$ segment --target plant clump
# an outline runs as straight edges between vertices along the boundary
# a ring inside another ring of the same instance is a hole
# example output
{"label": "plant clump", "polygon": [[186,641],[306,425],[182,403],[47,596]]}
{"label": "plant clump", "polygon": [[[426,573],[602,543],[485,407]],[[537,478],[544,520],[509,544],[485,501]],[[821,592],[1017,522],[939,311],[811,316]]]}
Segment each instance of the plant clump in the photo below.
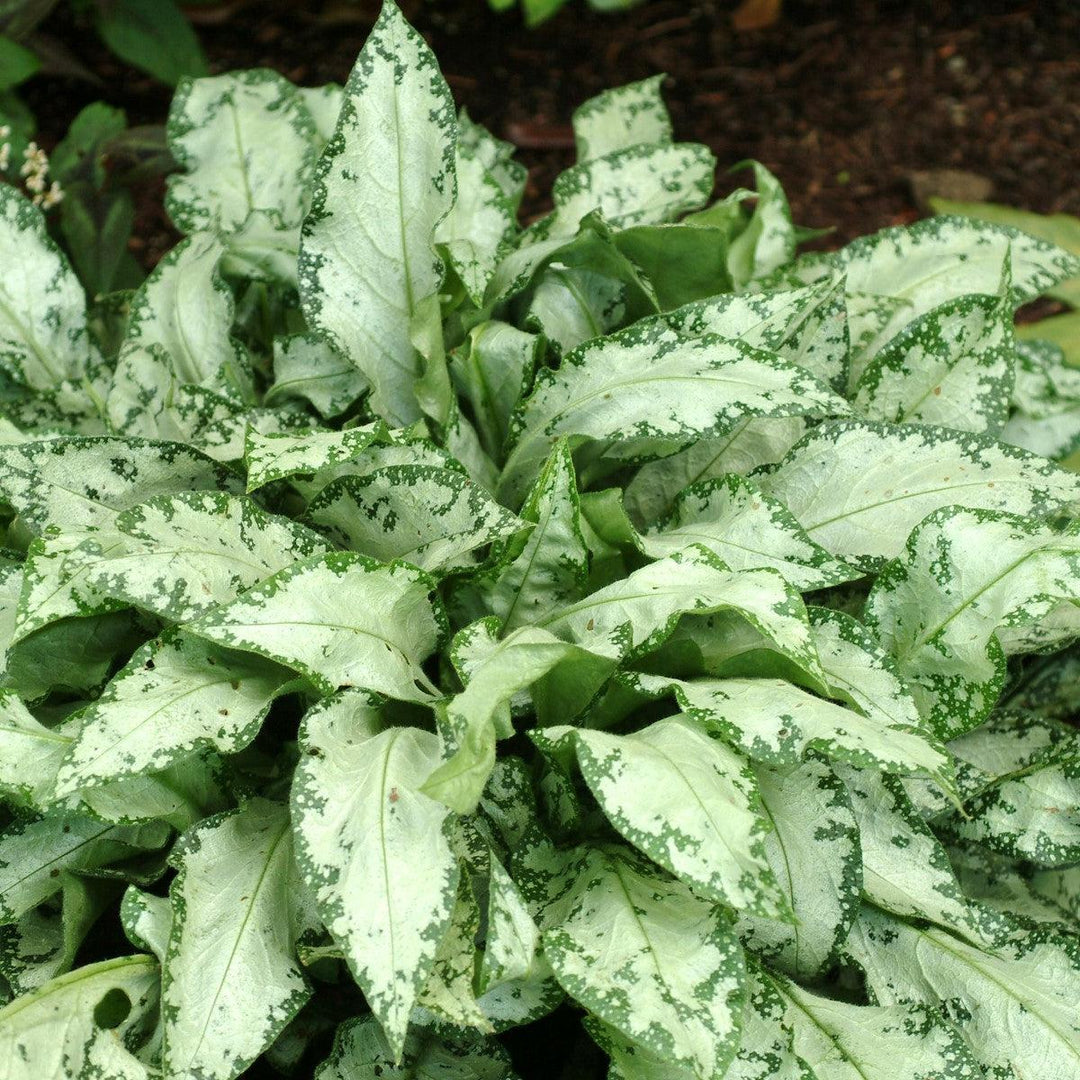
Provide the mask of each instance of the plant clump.
{"label": "plant clump", "polygon": [[[753,185],[713,202],[714,160],[705,146],[675,141],[656,77],[600,95],[574,114],[578,161],[555,181],[552,212],[523,229],[516,218],[526,176],[506,145],[458,112],[431,52],[389,0],[345,87],[299,88],[266,69],[182,81],[171,109],[169,215],[186,237],[137,290],[87,298],[28,197],[0,186],[0,478],[6,543],[0,558],[0,992],[0,1072],[6,1079],[232,1080],[257,1062],[319,1080],[420,1076],[462,1080],[605,1074],[613,1080],[1066,1080],[1080,1076],[1080,733],[1080,477],[1056,464],[1080,446],[1080,378],[1054,346],[1014,337],[1014,309],[1080,273],[1075,257],[1013,228],[944,216],[808,255],[777,178],[751,161]],[[520,1027],[547,1032],[529,1054]]]}

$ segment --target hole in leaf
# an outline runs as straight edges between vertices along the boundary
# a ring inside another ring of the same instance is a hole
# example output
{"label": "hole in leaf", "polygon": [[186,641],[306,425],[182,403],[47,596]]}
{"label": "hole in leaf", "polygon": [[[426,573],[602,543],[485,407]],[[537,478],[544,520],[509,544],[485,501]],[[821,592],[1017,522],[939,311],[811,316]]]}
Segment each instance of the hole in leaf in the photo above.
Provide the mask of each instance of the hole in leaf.
{"label": "hole in leaf", "polygon": [[119,988],[113,988],[107,992],[95,1006],[93,1015],[94,1023],[101,1029],[113,1029],[117,1027],[127,1018],[131,1011],[132,1005],[129,997],[125,991]]}

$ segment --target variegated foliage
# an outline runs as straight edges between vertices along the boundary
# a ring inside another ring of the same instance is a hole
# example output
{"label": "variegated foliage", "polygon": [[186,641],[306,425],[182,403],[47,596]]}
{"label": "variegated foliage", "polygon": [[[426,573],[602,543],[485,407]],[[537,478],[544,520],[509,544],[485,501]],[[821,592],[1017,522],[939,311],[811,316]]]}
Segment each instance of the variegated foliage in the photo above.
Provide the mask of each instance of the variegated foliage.
{"label": "variegated foliage", "polygon": [[[599,95],[573,116],[578,159],[555,183],[552,213],[523,230],[516,213],[526,179],[509,146],[460,114],[426,44],[388,0],[346,86],[300,89],[268,70],[182,82],[171,110],[169,213],[186,238],[127,300],[88,303],[34,206],[0,186],[0,1076],[14,1080],[228,1080],[270,1066],[317,1080],[511,1080],[520,1075],[652,1080],[1080,1080],[1080,530],[1080,479],[1057,464],[1080,442],[1080,379],[1053,347],[1013,340],[1013,310],[1080,271],[1066,253],[1009,228],[940,217],[804,258],[780,181],[751,162],[752,184],[712,203],[713,161],[705,147],[676,141],[656,77]],[[539,1059],[503,1032],[549,1016]]]}

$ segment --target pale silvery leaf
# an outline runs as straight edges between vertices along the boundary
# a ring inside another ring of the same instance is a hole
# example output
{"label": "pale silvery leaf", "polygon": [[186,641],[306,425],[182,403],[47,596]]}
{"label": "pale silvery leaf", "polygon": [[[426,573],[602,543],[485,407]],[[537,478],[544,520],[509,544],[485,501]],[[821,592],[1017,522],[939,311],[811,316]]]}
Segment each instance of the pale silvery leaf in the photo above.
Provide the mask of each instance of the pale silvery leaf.
{"label": "pale silvery leaf", "polygon": [[418,569],[405,564],[380,564],[356,553],[336,552],[298,562],[188,625],[189,632],[235,649],[258,653],[308,676],[324,693],[354,685],[409,701],[429,701],[435,690],[419,665],[437,646],[445,621],[441,609],[428,598],[434,582]]}
{"label": "pale silvery leaf", "polygon": [[1060,602],[1080,602],[1080,536],[1075,529],[1063,533],[1015,515],[947,508],[928,517],[913,531],[903,555],[884,569],[867,599],[866,621],[893,655],[923,714],[941,738],[951,738],[977,725],[993,707],[1005,679],[1005,659],[995,633],[1002,626],[1031,624],[1054,610]]}
{"label": "pale silvery leaf", "polygon": [[68,379],[79,378],[90,360],[90,344],[86,323],[86,302],[82,287],[58,246],[48,237],[44,214],[12,185],[0,185],[0,264],[5,267],[0,293],[0,368],[14,381],[42,391]]}
{"label": "pale silvery leaf", "polygon": [[171,104],[167,132],[170,152],[182,171],[170,177],[165,206],[174,224],[185,234],[216,229],[227,234],[239,228],[253,211],[273,211],[282,230],[298,230],[306,209],[305,191],[315,160],[315,124],[297,89],[277,73],[263,68],[181,81]]}
{"label": "pale silvery leaf", "polygon": [[173,919],[162,976],[163,1062],[167,1076],[196,1080],[232,1080],[265,1050],[311,995],[295,955],[299,880],[293,857],[292,835],[287,807],[264,799],[253,799],[240,809],[204,820],[181,839],[170,857],[178,872],[169,889]]}
{"label": "pale silvery leaf", "polygon": [[[697,1074],[688,1066],[652,1053],[593,1016],[587,1014],[581,1022],[593,1039],[610,1058],[607,1080],[693,1080]],[[724,1076],[731,1076],[735,1067],[734,1061]]]}
{"label": "pale silvery leaf", "polygon": [[309,114],[314,125],[314,144],[320,153],[327,143],[332,138],[343,102],[344,92],[340,84],[331,82],[318,87],[297,87],[296,91]]}
{"label": "pale silvery leaf", "polygon": [[119,1040],[139,1041],[149,1031],[151,1013],[155,1012],[159,993],[159,966],[153,956],[137,955],[103,961],[74,970],[15,1000],[0,1011],[0,1070],[7,1080],[28,1080],[94,1075],[84,1070],[89,1063],[92,1044],[104,1034],[95,1021],[95,1007],[110,995],[130,1002],[130,1013],[107,1034]]}
{"label": "pale silvery leaf", "polygon": [[277,480],[314,473],[357,458],[376,441],[383,441],[385,429],[379,423],[340,430],[312,430],[300,433],[276,433],[264,434],[254,429],[248,429],[245,440],[244,459],[247,470],[247,489],[249,493]]}
{"label": "pale silvery leaf", "polygon": [[660,91],[664,75],[655,75],[643,80],[607,90],[585,102],[574,111],[572,121],[578,162],[583,163],[639,144],[664,145],[672,142],[672,123]]}
{"label": "pale silvery leaf", "polygon": [[878,905],[900,915],[927,919],[957,930],[964,935],[977,937],[975,924],[944,847],[923,819],[896,778],[878,775],[871,770],[840,766],[837,770],[847,787],[857,823],[862,854],[864,895]]}
{"label": "pale silvery leaf", "polygon": [[53,522],[67,532],[85,529],[113,529],[118,513],[154,496],[192,490],[238,490],[237,478],[197,450],[175,443],[153,442],[140,439],[73,437],[0,448],[0,488],[32,532],[39,534]]}
{"label": "pale silvery leaf", "polygon": [[6,655],[12,640],[23,576],[23,564],[0,562],[0,679],[2,679],[7,665]]}
{"label": "pale silvery leaf", "polygon": [[863,363],[878,352],[902,327],[930,309],[967,294],[996,295],[1001,287],[1003,267],[1008,256],[1011,272],[1010,299],[1014,306],[1037,297],[1062,280],[1080,274],[1080,262],[1061,249],[1011,228],[942,215],[905,226],[890,228],[852,242],[833,257],[846,276],[848,294],[891,298],[895,306],[883,324],[875,326],[876,316],[864,317],[857,311],[852,312],[852,341],[864,341],[861,351]]}
{"label": "pale silvery leaf", "polygon": [[867,975],[868,986],[881,1003],[922,1002],[941,1010],[965,1037],[973,1052],[992,1078],[1038,1077],[1042,1080],[1073,1080],[1080,1072],[1080,1021],[1075,1006],[1080,989],[1080,962],[1074,944],[1043,930],[1023,934],[993,949],[974,947],[938,927],[921,928],[866,908],[853,929],[847,947]]}
{"label": "pale silvery leaf", "polygon": [[524,544],[511,546],[494,569],[477,583],[485,604],[508,631],[541,618],[563,605],[579,598],[587,577],[588,555],[581,529],[580,504],[572,455],[565,443],[558,443],[552,452],[520,512],[521,519],[534,523],[534,527],[524,538]]}
{"label": "pale silvery leaf", "polygon": [[14,645],[42,627],[68,617],[85,617],[124,607],[123,603],[109,598],[93,585],[93,575],[96,567],[124,550],[124,536],[109,529],[96,532],[54,535],[48,534],[31,542],[24,565],[23,580],[10,644]]}
{"label": "pale silvery leaf", "polygon": [[785,504],[815,541],[840,558],[888,559],[899,555],[912,528],[932,511],[954,505],[1040,516],[1080,504],[1080,479],[1028,453],[977,435],[926,426],[895,427],[880,423],[844,421],[821,425],[796,445],[773,471],[759,479],[764,490]]}
{"label": "pale silvery leaf", "polygon": [[486,287],[494,272],[502,247],[509,242],[516,230],[515,209],[495,178],[489,173],[481,158],[459,141],[455,155],[455,169],[457,177],[457,198],[453,207],[436,227],[434,239],[446,252],[451,265],[463,284],[471,300],[478,306],[482,305]]}
{"label": "pale silvery leaf", "polygon": [[444,274],[433,247],[436,228],[455,203],[456,187],[454,168],[456,129],[451,95],[429,48],[392,2],[385,4],[349,78],[335,132],[316,168],[311,211],[304,225],[299,268],[301,298],[307,321],[360,369],[373,385],[372,404],[377,413],[394,424],[408,424],[422,416],[414,384],[422,372],[422,362],[409,333],[423,301],[439,289]]}
{"label": "pale silvery leaf", "polygon": [[588,852],[574,880],[563,917],[543,933],[544,951],[559,981],[570,995],[610,1026],[653,1053],[688,1066],[699,1080],[718,1080],[737,1050],[744,975],[742,955],[729,924],[716,906],[693,895],[685,885],[656,875],[644,864],[622,854],[597,850]]}
{"label": "pale silvery leaf", "polygon": [[684,450],[642,466],[626,487],[624,495],[627,512],[639,523],[653,523],[670,514],[679,492],[689,485],[730,474],[746,475],[759,468],[779,462],[806,433],[807,423],[801,416],[763,417],[740,420],[722,436],[699,438]]}
{"label": "pale silvery leaf", "polygon": [[[449,758],[425,780],[422,791],[462,814],[473,812],[495,763],[495,740],[513,735],[509,705],[515,695],[535,684],[562,666],[569,689],[563,691],[564,715],[575,715],[571,701],[580,711],[614,668],[613,660],[567,642],[539,627],[523,626],[493,646],[486,656],[470,667],[466,688],[447,703],[444,730]],[[457,648],[489,629],[484,622],[465,628],[454,641]],[[560,701],[557,690],[552,695]]]}
{"label": "pale silvery leaf", "polygon": [[936,424],[960,431],[1000,433],[1008,416],[1013,376],[1014,355],[1011,311],[1003,298],[992,296],[965,296],[937,307],[910,323],[873,358],[862,374],[854,393],[854,407],[870,419],[902,423]]}
{"label": "pale silvery leaf", "polygon": [[563,735],[573,740],[581,772],[607,818],[626,839],[705,898],[760,915],[781,918],[790,917],[766,855],[767,822],[763,815],[754,774],[744,758],[686,718],[671,716],[625,736],[582,729],[550,728],[544,733],[555,739]]}
{"label": "pale silvery leaf", "polygon": [[68,748],[56,780],[57,795],[66,795],[113,780],[161,770],[207,746],[234,754],[254,738],[272,702],[294,680],[291,672],[266,661],[220,648],[200,638],[173,632],[138,649],[124,668],[110,682],[101,697],[81,714],[81,726],[74,742]]}
{"label": "pale silvery leaf", "polygon": [[43,817],[24,818],[9,825],[0,835],[0,922],[11,922],[56,893],[62,886],[61,873],[93,870],[146,849],[160,849],[170,837],[169,827],[160,822],[135,827],[117,826],[82,815],[60,812]]}
{"label": "pale silvery leaf", "polygon": [[626,288],[623,282],[587,267],[569,267],[557,261],[553,261],[539,273],[531,298],[524,324],[541,332],[558,353],[566,353],[587,341],[608,333],[631,320],[627,318]]}
{"label": "pale silvery leaf", "polygon": [[458,142],[480,159],[515,208],[520,203],[527,180],[527,170],[522,164],[513,160],[516,148],[512,143],[496,138],[481,125],[471,120],[463,107],[458,115]]}
{"label": "pale silvery leaf", "polygon": [[890,772],[926,774],[936,778],[947,776],[951,764],[944,748],[918,727],[884,722],[880,715],[866,716],[851,708],[820,698],[786,680],[766,678],[732,678],[673,681],[660,676],[639,676],[636,683],[650,693],[672,691],[685,713],[739,748],[752,759],[773,766],[797,766],[811,749],[829,758]]}
{"label": "pale silvery leaf", "polygon": [[818,1080],[982,1080],[982,1070],[955,1029],[936,1015],[933,1009],[919,1004],[881,1005],[857,1005],[824,997],[776,975],[763,973],[763,978],[779,991],[785,1005],[781,1024],[791,1032],[793,1050],[807,1065]]}
{"label": "pale silvery leaf", "polygon": [[670,635],[681,616],[729,611],[749,622],[814,677],[821,674],[802,601],[792,587],[773,569],[731,571],[706,548],[690,547],[644,567],[577,602],[536,621],[536,625],[600,655],[621,659],[639,656],[657,647]]}
{"label": "pale silvery leaf", "polygon": [[327,342],[313,334],[291,334],[276,338],[274,344],[274,382],[267,390],[264,400],[268,406],[297,399],[308,402],[324,417],[331,418],[341,415],[368,389],[368,383],[355,365],[335,352]]}
{"label": "pale silvery leaf", "polygon": [[131,885],[125,890],[120,908],[120,916],[125,935],[133,946],[156,956],[159,962],[164,963],[173,924],[173,910],[168,898],[149,893]]}
{"label": "pale silvery leaf", "polygon": [[416,790],[420,780],[440,762],[436,735],[415,727],[381,728],[377,711],[365,696],[351,691],[310,710],[300,730],[302,754],[293,783],[292,802],[296,827],[298,861],[326,927],[340,944],[397,1057],[402,1053],[411,1010],[434,965],[438,947],[449,926],[457,891],[458,867],[444,830],[450,815],[446,807]]}
{"label": "pale silvery leaf", "polygon": [[1015,385],[1012,397],[1013,411],[1000,436],[1004,441],[1057,461],[1071,453],[1080,445],[1080,371],[1066,364],[1061,349],[1040,341],[1018,341]]}
{"label": "pale silvery leaf", "polygon": [[513,411],[528,389],[542,349],[542,341],[538,335],[524,332],[506,322],[490,321],[482,323],[471,330],[466,345],[452,355],[451,373],[458,391],[469,402],[480,439],[488,453],[500,461]]}
{"label": "pale silvery leaf", "polygon": [[626,147],[569,168],[558,176],[551,190],[556,210],[535,229],[541,238],[572,236],[585,216],[598,210],[606,222],[616,229],[641,224],[656,224],[672,220],[687,211],[701,206],[712,192],[715,159],[706,146],[693,143],[669,143],[658,145],[640,144]]}
{"label": "pale silvery leaf", "polygon": [[757,192],[756,204],[749,221],[741,232],[731,242],[727,260],[729,272],[737,289],[742,289],[790,261],[794,257],[797,239],[787,198],[777,178],[759,162],[751,161]]}
{"label": "pale silvery leaf", "polygon": [[0,691],[0,792],[36,808],[42,808],[52,793],[59,764],[71,741],[71,736],[48,728],[37,720],[13,691]]}
{"label": "pale silvery leaf", "polygon": [[176,386],[185,384],[232,394],[247,392],[249,378],[244,350],[231,336],[235,305],[231,291],[218,270],[224,248],[214,232],[194,234],[166,255],[132,300],[127,333],[117,364],[107,403],[108,418],[117,432],[151,437],[164,433],[161,426],[168,423]]}
{"label": "pale silvery leaf", "polygon": [[520,498],[556,439],[562,435],[643,444],[647,456],[664,456],[651,449],[677,450],[699,437],[719,435],[745,416],[811,415],[821,417],[847,414],[847,404],[801,368],[743,344],[708,336],[687,341],[659,323],[651,323],[588,343],[568,355],[557,372],[542,371],[532,394],[518,409],[512,424],[513,445],[499,486],[509,499]]}
{"label": "pale silvery leaf", "polygon": [[516,1075],[502,1047],[495,1040],[473,1039],[457,1044],[441,1040],[433,1034],[423,1033],[410,1036],[402,1051],[392,1047],[372,1017],[347,1021],[339,1027],[330,1057],[316,1068],[313,1080],[416,1080],[429,1078],[441,1080],[516,1080]]}
{"label": "pale silvery leaf", "polygon": [[481,488],[455,469],[403,465],[381,468],[361,477],[343,477],[324,487],[307,508],[310,521],[326,528],[349,548],[383,561],[400,559],[430,571],[448,572],[474,566],[477,549],[508,538],[526,523],[491,499]]}
{"label": "pale silvery leaf", "polygon": [[116,519],[116,528],[134,549],[94,563],[86,574],[90,586],[105,596],[123,600],[176,623],[197,618],[217,604],[232,601],[238,593],[300,559],[327,552],[330,548],[322,538],[292,520],[265,513],[252,500],[219,492],[194,492],[184,494],[159,496],[122,512]]}
{"label": "pale silvery leaf", "polygon": [[812,980],[836,957],[858,910],[862,878],[859,831],[845,787],[828,765],[813,759],[792,770],[782,771],[761,768],[755,769],[764,819],[773,826],[763,838],[764,853],[793,918],[790,922],[764,918],[749,912],[741,912],[737,928],[747,946],[796,978]]}
{"label": "pale silvery leaf", "polygon": [[512,878],[495,856],[491,853],[487,916],[487,928],[479,975],[480,988],[486,992],[493,987],[528,977],[539,965],[540,934]]}
{"label": "pale silvery leaf", "polygon": [[720,478],[698,482],[680,492],[675,501],[671,514],[641,536],[641,547],[651,558],[660,558],[696,542],[712,551],[734,570],[770,567],[777,570],[798,589],[805,591],[836,585],[860,576],[860,571],[845,566],[807,536],[798,522],[783,504],[765,494],[751,481],[733,473]]}

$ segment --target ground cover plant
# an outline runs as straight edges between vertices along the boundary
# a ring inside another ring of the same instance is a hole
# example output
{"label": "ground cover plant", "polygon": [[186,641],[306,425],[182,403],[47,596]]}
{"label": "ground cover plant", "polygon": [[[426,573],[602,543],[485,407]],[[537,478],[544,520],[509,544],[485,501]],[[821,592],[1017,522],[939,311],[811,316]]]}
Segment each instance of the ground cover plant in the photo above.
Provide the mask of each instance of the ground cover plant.
{"label": "ground cover plant", "polygon": [[88,299],[28,197],[0,186],[0,487],[7,507],[0,593],[6,655],[0,701],[0,974],[0,1073],[6,1077],[230,1078],[267,1067],[321,1079],[610,1075],[615,1080],[1080,1077],[1078,679],[1080,478],[1057,465],[1080,441],[1080,385],[1056,346],[1014,339],[1013,309],[1080,274],[1069,253],[1009,227],[946,216],[864,238],[832,254],[795,255],[801,239],[777,180],[755,162],[743,167],[755,184],[711,204],[715,163],[704,146],[675,141],[655,78],[601,95],[575,114],[578,162],[557,180],[552,213],[522,229],[515,217],[525,178],[506,146],[459,114],[427,46],[388,2],[345,88],[299,89],[267,70],[181,82],[169,120],[171,217],[186,238],[136,291]]}

